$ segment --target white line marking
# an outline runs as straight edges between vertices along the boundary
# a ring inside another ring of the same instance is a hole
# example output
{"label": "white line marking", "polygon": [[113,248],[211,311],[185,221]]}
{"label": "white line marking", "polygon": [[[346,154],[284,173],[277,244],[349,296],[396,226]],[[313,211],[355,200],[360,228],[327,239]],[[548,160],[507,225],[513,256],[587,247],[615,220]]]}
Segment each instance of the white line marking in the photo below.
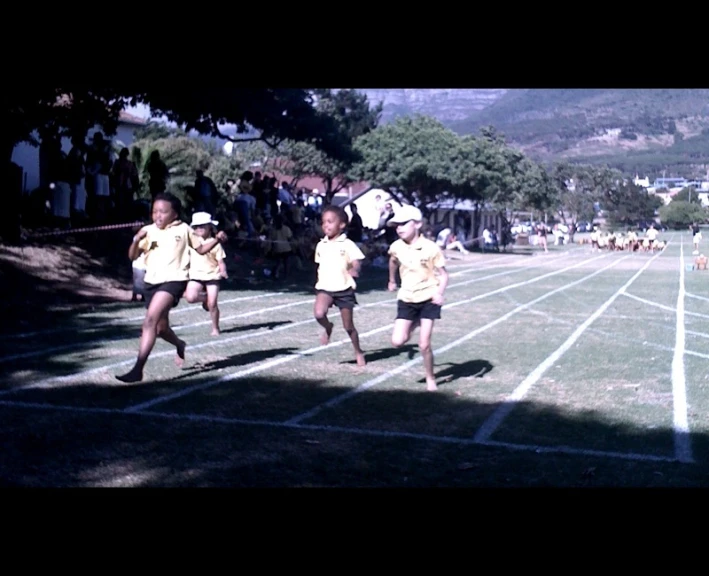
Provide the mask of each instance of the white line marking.
{"label": "white line marking", "polygon": [[704,297],[685,292],[685,296],[701,300],[709,302],[709,298]]}
{"label": "white line marking", "polygon": [[[19,354],[0,357],[0,363],[47,354],[64,350],[81,347],[83,345],[74,343],[61,346],[29,351]],[[277,306],[264,308],[257,310],[221,318],[220,322],[247,317],[270,311],[313,302],[309,299]],[[449,288],[465,285],[500,276],[512,274],[527,268],[532,268],[536,266],[523,266],[519,268],[514,268],[501,273],[486,276],[450,285]],[[112,326],[144,319],[144,315],[127,319],[121,319],[97,325],[91,328],[80,331],[87,334],[92,332],[99,327]],[[219,302],[222,304],[271,296],[282,295],[287,296],[286,292],[231,299]],[[182,330],[188,328],[211,324],[211,319],[190,324],[173,326],[174,331]],[[501,267],[502,266],[491,266],[482,268],[475,266],[465,271],[484,271]],[[178,313],[197,309],[201,309],[201,305],[172,311],[171,315]],[[101,339],[105,342],[123,340],[125,337]],[[54,330],[61,332],[72,328],[61,328]],[[561,254],[556,257],[563,257],[567,254]],[[457,275],[452,273],[451,277]]]}
{"label": "white line marking", "polygon": [[529,451],[533,451],[537,453],[559,453],[571,455],[591,456],[594,457],[623,459],[640,461],[663,462],[676,462],[675,458],[635,453],[627,453],[586,449],[579,449],[563,446],[540,446],[491,441],[484,442],[474,442],[477,444],[492,447],[508,448],[512,450]]}
{"label": "white line marking", "polygon": [[[82,346],[91,346],[91,341],[77,344],[76,343],[48,349],[44,348],[16,355],[0,357],[0,363],[28,357],[39,356],[53,351],[64,350],[72,348],[79,348]],[[257,315],[308,303],[312,303],[312,299],[308,299],[256,310],[226,317],[221,318],[220,322]],[[192,324],[173,326],[173,331],[177,331],[206,324],[211,324],[211,320],[197,322]],[[100,340],[104,342],[123,340],[126,338],[109,338]]]}
{"label": "white line marking", "polygon": [[[183,389],[173,394],[153,399],[153,400],[129,407],[125,410],[130,412],[137,411],[178,398],[196,391],[204,390],[229,381],[283,364],[300,358],[306,355],[315,353],[321,350],[350,343],[349,336],[347,338],[324,346],[320,346],[260,364],[247,369],[226,375],[218,379]],[[577,263],[561,270],[547,274],[472,298],[443,306],[443,308],[448,308],[469,302],[513,288],[517,286],[529,284],[536,282],[546,277],[562,273],[566,270],[580,266],[587,262],[605,257],[601,256]],[[391,323],[381,327],[359,335],[360,340],[367,337],[392,328],[395,324]]]}
{"label": "white line marking", "polygon": [[[156,418],[170,420],[198,422],[217,424],[303,430],[331,433],[338,433],[376,437],[409,439],[458,445],[479,445],[488,447],[530,451],[547,454],[560,453],[569,455],[660,462],[677,462],[674,458],[643,454],[582,449],[560,446],[525,445],[499,442],[476,442],[468,438],[431,435],[419,433],[399,432],[349,427],[318,425],[294,424],[265,420],[256,420],[216,417],[194,414],[163,413],[150,411],[129,413],[145,418]],[[9,401],[0,401],[0,405],[12,408],[38,409],[40,410],[119,415],[127,415],[122,410],[94,407],[80,407]]]}
{"label": "white line marking", "polygon": [[674,411],[673,418],[675,453],[676,458],[682,462],[693,462],[692,456],[691,441],[688,423],[684,358],[685,346],[684,306],[685,277],[683,243],[680,246],[679,287],[676,311],[676,336],[675,347],[672,364],[672,387]]}
{"label": "white line marking", "polygon": [[[629,294],[626,293],[625,296],[632,299],[664,310],[672,312],[677,312],[676,308],[664,305]],[[704,318],[709,318],[709,315],[705,314],[696,313],[688,312],[684,312],[685,316],[686,315],[694,316]]]}
{"label": "white line marking", "polygon": [[531,388],[541,377],[576,341],[581,335],[598,317],[602,315],[609,306],[644,272],[651,263],[663,253],[664,249],[649,260],[616,292],[584,322],[580,325],[562,345],[533,370],[513,392],[483,424],[477,432],[474,438],[477,442],[487,442],[515,406],[528,392]]}
{"label": "white line marking", "polygon": [[705,338],[709,338],[709,334],[686,330],[686,334],[691,334],[691,335],[700,337]]}
{"label": "white line marking", "polygon": [[[305,412],[288,419],[285,423],[292,424],[297,424],[316,415],[325,409],[336,405],[390,378],[407,370],[422,361],[421,355],[360,385],[353,389],[317,406]],[[547,298],[582,282],[616,265],[627,257],[614,261],[609,265],[573,282],[553,290],[525,304],[519,306],[493,321],[438,349],[433,351],[434,357],[467,341],[477,335],[505,321],[514,315]],[[540,280],[543,276],[536,279]]]}
{"label": "white line marking", "polygon": [[[48,384],[69,381],[81,376],[94,374],[110,369],[132,364],[135,360],[126,360],[120,362],[63,376],[49,378],[26,386],[0,391],[0,397],[24,390],[48,388]],[[316,321],[312,318],[306,320],[289,324],[266,331],[257,332],[239,336],[187,346],[189,351],[206,347],[223,345],[234,341],[256,337],[277,331],[290,329]],[[519,272],[528,268],[533,268],[537,266],[523,266],[523,267],[459,282],[449,285],[448,289],[468,285],[489,279]],[[240,318],[255,315],[263,312],[306,302],[313,302],[308,300],[244,313],[236,316]],[[360,305],[358,309],[387,304],[396,303],[396,298]],[[162,357],[174,354],[174,349],[151,354],[151,358]],[[36,353],[26,353],[25,357]],[[43,350],[36,354],[47,352]]]}
{"label": "white line marking", "polygon": [[[644,343],[644,345],[654,349],[660,350],[668,352],[672,352],[674,354],[676,348],[665,346],[659,345],[651,343]],[[709,359],[709,354],[701,353],[685,349],[684,354],[685,356],[689,355]]]}
{"label": "white line marking", "polygon": [[[301,351],[294,352],[293,354],[258,364],[250,368],[226,375],[216,380],[188,387],[177,392],[163,396],[135,405],[126,408],[125,412],[129,413],[133,412],[137,412],[156,405],[171,401],[189,394],[196,391],[207,389],[219,384],[271,368],[323,350],[342,345],[351,342],[348,336],[347,338],[338,341]],[[364,333],[359,335],[360,340],[383,331],[390,329],[392,325],[386,325]]]}
{"label": "white line marking", "polygon": [[[89,333],[99,328],[116,326],[125,323],[143,321],[145,315],[122,319],[116,319],[93,325],[84,329],[73,327],[64,327],[17,334],[0,334],[0,339],[19,339],[26,338],[48,334],[66,332],[70,331],[75,332],[79,331]],[[219,303],[221,304],[279,296],[286,296],[289,294],[277,292],[279,293],[271,293],[235,298],[222,301]],[[194,310],[200,309],[201,305],[189,306],[172,311],[171,315],[187,312]],[[91,318],[85,318],[87,321]]]}

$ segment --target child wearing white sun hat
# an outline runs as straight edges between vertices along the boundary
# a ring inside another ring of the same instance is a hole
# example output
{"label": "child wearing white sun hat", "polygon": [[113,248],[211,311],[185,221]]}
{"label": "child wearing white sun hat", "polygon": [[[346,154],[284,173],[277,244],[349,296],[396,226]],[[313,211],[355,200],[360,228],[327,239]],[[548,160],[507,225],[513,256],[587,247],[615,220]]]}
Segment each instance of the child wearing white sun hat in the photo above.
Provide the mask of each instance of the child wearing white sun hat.
{"label": "child wearing white sun hat", "polygon": [[[228,277],[226,266],[226,254],[221,242],[210,251],[202,255],[198,254],[195,249],[190,249],[190,257],[189,280],[185,293],[185,298],[189,303],[201,302],[204,309],[210,312],[212,323],[212,336],[220,335],[219,320],[220,313],[218,305],[218,297],[221,285],[221,280]],[[216,228],[218,221],[212,219],[211,213],[203,212],[196,212],[192,216],[190,225],[203,243],[209,242],[216,234]]]}

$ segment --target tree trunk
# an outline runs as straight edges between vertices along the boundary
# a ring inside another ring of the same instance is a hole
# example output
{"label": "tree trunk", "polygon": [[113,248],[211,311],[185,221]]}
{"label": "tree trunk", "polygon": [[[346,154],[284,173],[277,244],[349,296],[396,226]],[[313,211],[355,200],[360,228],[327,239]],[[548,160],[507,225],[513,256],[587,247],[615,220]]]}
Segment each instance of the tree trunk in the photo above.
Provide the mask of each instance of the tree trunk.
{"label": "tree trunk", "polygon": [[473,238],[475,238],[475,242],[478,248],[482,249],[483,245],[483,241],[479,237],[479,230],[481,219],[480,210],[481,202],[475,202],[472,229]]}

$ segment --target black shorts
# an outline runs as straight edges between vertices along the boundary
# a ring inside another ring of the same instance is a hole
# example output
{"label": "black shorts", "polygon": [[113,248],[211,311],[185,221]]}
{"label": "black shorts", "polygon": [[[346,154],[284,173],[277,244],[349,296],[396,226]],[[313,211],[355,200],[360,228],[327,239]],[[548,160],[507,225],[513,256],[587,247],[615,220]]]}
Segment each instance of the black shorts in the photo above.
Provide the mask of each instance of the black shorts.
{"label": "black shorts", "polygon": [[336,306],[339,310],[346,309],[353,309],[358,304],[356,297],[355,290],[351,288],[341,291],[334,292],[323,290],[318,290],[317,293],[324,293],[330,296],[333,301],[332,305]]}
{"label": "black shorts", "polygon": [[194,282],[198,283],[204,288],[208,287],[206,286],[214,285],[218,287],[221,287],[221,279],[211,280],[200,280],[191,278],[189,282]]}
{"label": "black shorts", "polygon": [[420,303],[410,303],[399,300],[397,302],[397,319],[401,319],[408,320],[413,322],[417,320],[424,319],[436,320],[441,318],[441,306],[433,303],[431,299]]}
{"label": "black shorts", "polygon": [[172,307],[176,307],[184,293],[187,286],[188,281],[174,281],[157,284],[144,283],[143,296],[145,303],[145,307],[148,308],[155,293],[159,291],[166,292],[172,295],[174,301]]}

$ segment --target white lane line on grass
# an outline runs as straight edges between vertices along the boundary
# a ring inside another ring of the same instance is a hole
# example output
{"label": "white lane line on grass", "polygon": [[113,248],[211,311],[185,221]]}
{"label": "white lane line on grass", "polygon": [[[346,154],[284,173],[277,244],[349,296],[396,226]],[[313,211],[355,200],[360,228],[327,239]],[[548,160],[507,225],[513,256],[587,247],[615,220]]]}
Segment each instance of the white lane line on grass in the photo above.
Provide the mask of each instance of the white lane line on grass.
{"label": "white lane line on grass", "polygon": [[[79,348],[84,344],[66,344],[61,346],[48,348],[43,347],[39,349],[17,354],[0,357],[0,363],[38,356],[64,350],[70,350],[74,348]],[[268,307],[231,316],[221,317],[220,322],[257,315],[261,313],[313,302],[309,299],[271,307]],[[450,285],[449,288],[465,285],[496,277],[515,273],[534,266],[523,266],[518,268],[516,267],[507,271]],[[287,293],[278,293],[232,299],[220,301],[220,305],[238,301],[248,300],[270,296],[287,295]],[[211,324],[211,319],[190,324],[173,326],[173,332],[203,325]],[[115,324],[106,323],[96,326],[111,326],[144,319],[144,315],[136,318],[116,320]],[[193,307],[171,311],[171,316],[178,313],[197,309],[201,309],[201,305]],[[475,267],[465,272],[490,270],[501,266],[490,266],[485,268]],[[116,341],[126,339],[122,337],[103,339],[101,341]],[[93,328],[82,332],[87,333],[93,332]],[[563,257],[567,254],[561,254],[556,257]],[[63,332],[64,328],[56,330]]]}
{"label": "white lane line on grass", "polygon": [[[645,454],[579,449],[563,446],[524,445],[498,442],[490,442],[478,443],[468,438],[360,428],[322,425],[294,424],[265,420],[257,420],[217,417],[189,413],[183,414],[147,411],[129,413],[145,419],[151,418],[178,421],[184,421],[223,425],[231,425],[345,434],[392,439],[407,439],[456,445],[481,446],[519,451],[532,451],[538,454],[549,454],[558,453],[577,456],[660,462],[676,462],[673,458]],[[121,410],[95,407],[82,407],[9,401],[0,401],[0,406],[8,407],[85,414],[106,414],[122,416],[127,414]]]}
{"label": "white lane line on grass", "polygon": [[[218,379],[183,389],[177,392],[126,408],[128,412],[138,411],[182,397],[193,392],[207,389],[229,381],[274,367],[326,349],[351,343],[349,337],[324,346],[320,346],[279,358],[239,371],[226,375]],[[478,299],[511,289],[515,287],[533,283],[547,277],[555,275],[597,259],[606,257],[605,255],[580,262],[560,270],[508,286],[504,288],[495,290],[479,296],[442,306],[444,309],[474,301]],[[359,335],[360,340],[383,331],[392,329],[395,324],[391,323]]]}
{"label": "white lane line on grass", "polygon": [[709,338],[709,333],[703,333],[687,330],[686,329],[686,334],[688,334],[699,337],[705,338]]}
{"label": "white lane line on grass", "polygon": [[[335,397],[305,412],[288,419],[286,423],[297,424],[318,414],[323,410],[334,406],[405,371],[422,361],[421,355],[364,383],[349,391]],[[582,282],[616,265],[627,257],[625,257],[580,279],[553,290],[527,303],[521,305],[485,325],[470,332],[464,336],[434,351],[434,356],[441,354],[467,341],[481,333],[507,320],[514,315],[547,298]],[[508,289],[516,286],[512,285]],[[536,279],[540,280],[543,276]]]}
{"label": "white lane line on grass", "polygon": [[474,436],[475,442],[487,442],[514,408],[516,404],[524,398],[531,388],[552,365],[574,344],[587,328],[611,306],[615,301],[648,267],[651,263],[663,253],[664,249],[649,260],[617,291],[574,331],[568,339],[530,373],[528,377],[524,379],[512,393],[482,425]]}
{"label": "white lane line on grass", "polygon": [[[0,357],[0,363],[40,355],[57,351],[80,347],[82,345],[68,344],[63,346],[49,349],[43,348],[38,350],[10,356]],[[30,386],[43,385],[52,382],[66,381],[80,375],[92,374],[104,370],[131,364],[134,361],[122,361],[107,366],[77,373],[67,376],[51,378]],[[536,266],[525,265],[521,267],[456,283],[450,284],[448,289],[464,286],[490,279],[516,273]],[[231,319],[248,317],[283,308],[313,302],[312,298],[278,306],[260,309],[221,319],[220,323]],[[206,346],[215,346],[233,341],[233,337],[225,340],[211,341],[203,344],[188,346],[189,350]],[[284,326],[268,331],[291,329],[307,323],[314,322],[314,318]],[[367,304],[359,305],[358,309],[396,302],[396,298]],[[211,320],[188,325],[173,327],[173,330],[211,323]],[[173,354],[175,351],[166,351],[158,353],[151,354],[151,358],[159,357]],[[269,332],[259,332],[237,337],[242,339],[260,336]],[[0,391],[0,396],[11,393],[12,390]],[[487,267],[477,270],[486,271]],[[566,256],[562,253],[561,257]]]}
{"label": "white lane line on grass", "polygon": [[[71,381],[79,377],[99,373],[109,369],[132,365],[135,360],[130,359],[75,373],[64,376],[51,377],[29,385],[0,391],[0,397],[22,391],[34,389],[50,388],[53,384]],[[206,347],[216,347],[237,341],[271,334],[278,331],[292,329],[307,324],[316,322],[312,317],[305,320],[262,331],[216,340],[211,340],[197,345],[188,345],[187,352]],[[485,280],[515,273],[530,267],[525,265],[524,267],[480,277],[449,285],[449,289],[479,282]],[[386,300],[360,305],[358,309],[395,303],[397,298],[392,298]],[[174,349],[151,354],[151,359],[175,354]],[[238,317],[250,316],[281,307],[274,307],[244,313]],[[307,302],[313,302],[313,300],[296,302],[300,304]],[[284,306],[289,306],[297,303],[292,303]]]}
{"label": "white lane line on grass", "polygon": [[709,298],[704,297],[689,293],[690,292],[685,292],[685,296],[709,302]]}
{"label": "white lane line on grass", "polygon": [[[16,334],[0,334],[0,339],[20,339],[50,334],[66,332],[77,332],[79,331],[89,333],[99,328],[117,326],[125,323],[136,322],[142,322],[145,316],[144,312],[142,315],[123,319],[115,319],[89,326],[83,329],[75,327],[63,327]],[[278,296],[287,296],[287,293],[277,292],[236,298],[220,301],[220,304],[231,303],[241,301],[245,301]],[[201,309],[201,304],[196,306],[190,306],[172,311],[170,315],[178,314],[195,310]]]}
{"label": "white lane line on grass", "polygon": [[[38,350],[35,350],[19,354],[0,357],[0,363],[7,362],[19,359],[43,355],[55,351],[67,350],[74,348],[78,349],[83,346],[91,347],[92,342],[87,342],[68,344],[59,347],[49,348],[42,347]],[[220,323],[230,320],[248,317],[301,305],[313,302],[309,299],[307,300],[301,300],[289,303],[265,308],[221,318]],[[211,324],[211,319],[190,324],[174,326],[172,327],[175,332],[189,328],[207,324]],[[107,342],[125,340],[125,336],[120,338],[111,338],[101,339],[101,342]]]}
{"label": "white lane line on grass", "polygon": [[680,246],[679,286],[676,309],[676,337],[672,365],[673,420],[675,456],[681,462],[693,462],[688,420],[686,390],[686,378],[684,361],[685,345],[684,307],[685,277],[683,242]]}
{"label": "white lane line on grass", "polygon": [[[675,308],[658,303],[635,296],[631,294],[623,294],[629,298],[630,298],[640,302],[646,304],[671,312],[676,313],[677,309]],[[705,314],[689,312],[684,311],[685,316],[686,315],[704,318],[709,318],[709,315]]]}

